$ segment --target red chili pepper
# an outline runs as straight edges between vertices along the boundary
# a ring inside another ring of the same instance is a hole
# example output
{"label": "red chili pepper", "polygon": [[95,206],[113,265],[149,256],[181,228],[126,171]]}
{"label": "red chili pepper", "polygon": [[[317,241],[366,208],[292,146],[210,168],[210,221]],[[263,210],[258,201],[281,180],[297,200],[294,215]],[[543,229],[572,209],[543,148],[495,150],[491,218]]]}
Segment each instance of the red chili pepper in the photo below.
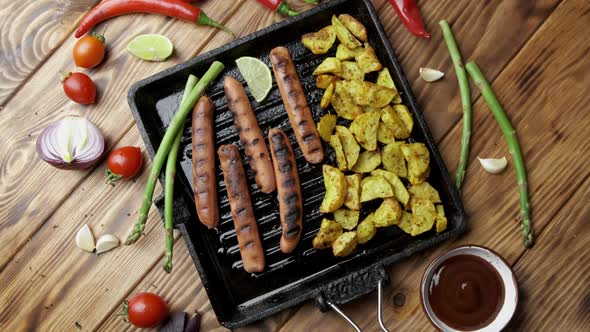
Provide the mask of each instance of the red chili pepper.
{"label": "red chili pepper", "polygon": [[75,33],[75,37],[79,38],[87,32],[94,26],[107,19],[122,15],[134,13],[150,13],[166,15],[180,19],[190,21],[200,25],[207,25],[227,31],[233,35],[231,31],[224,26],[212,20],[199,8],[189,4],[181,0],[110,0],[103,1],[86,14]]}
{"label": "red chili pepper", "polygon": [[398,15],[408,30],[417,37],[429,38],[432,36],[426,30],[424,26],[420,12],[415,0],[388,0],[393,6]]}
{"label": "red chili pepper", "polygon": [[293,10],[289,7],[285,1],[279,0],[256,0],[260,3],[270,9],[284,16],[295,16],[299,14],[298,12]]}

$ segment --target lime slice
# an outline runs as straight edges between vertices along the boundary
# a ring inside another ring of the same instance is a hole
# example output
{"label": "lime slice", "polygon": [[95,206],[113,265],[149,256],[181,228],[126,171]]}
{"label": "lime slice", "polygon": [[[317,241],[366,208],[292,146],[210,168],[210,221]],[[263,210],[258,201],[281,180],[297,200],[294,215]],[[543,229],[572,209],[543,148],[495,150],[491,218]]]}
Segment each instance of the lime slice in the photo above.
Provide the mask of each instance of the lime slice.
{"label": "lime slice", "polygon": [[270,70],[265,63],[254,57],[241,57],[236,60],[237,67],[247,83],[251,93],[257,102],[262,102],[267,96],[272,88],[272,76]]}
{"label": "lime slice", "polygon": [[138,58],[149,61],[165,61],[173,52],[174,48],[172,42],[167,37],[156,34],[144,34],[136,37],[129,42],[127,46],[127,51]]}

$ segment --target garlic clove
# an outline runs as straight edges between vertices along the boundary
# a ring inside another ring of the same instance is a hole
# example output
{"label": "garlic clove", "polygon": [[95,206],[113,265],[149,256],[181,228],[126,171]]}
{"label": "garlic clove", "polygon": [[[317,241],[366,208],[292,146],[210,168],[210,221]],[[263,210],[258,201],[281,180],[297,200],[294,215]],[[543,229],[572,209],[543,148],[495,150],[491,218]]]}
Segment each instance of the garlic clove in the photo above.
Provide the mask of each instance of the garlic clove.
{"label": "garlic clove", "polygon": [[440,79],[444,76],[444,73],[438,70],[424,67],[423,69],[422,66],[419,70],[420,75],[423,80],[427,82],[432,82],[436,81]]}
{"label": "garlic clove", "polygon": [[96,247],[96,253],[99,254],[110,250],[119,246],[120,241],[119,240],[116,236],[109,234],[105,234],[100,237],[97,242]]}
{"label": "garlic clove", "polygon": [[83,224],[85,225],[77,232],[75,242],[76,240],[76,245],[81,249],[88,252],[93,252],[95,248],[95,239],[92,233],[92,232],[87,224]]}
{"label": "garlic clove", "polygon": [[501,172],[505,169],[507,165],[507,161],[506,157],[500,158],[502,159],[486,158],[478,158],[480,162],[480,163],[484,169],[485,170],[489,173],[493,174],[497,174]]}

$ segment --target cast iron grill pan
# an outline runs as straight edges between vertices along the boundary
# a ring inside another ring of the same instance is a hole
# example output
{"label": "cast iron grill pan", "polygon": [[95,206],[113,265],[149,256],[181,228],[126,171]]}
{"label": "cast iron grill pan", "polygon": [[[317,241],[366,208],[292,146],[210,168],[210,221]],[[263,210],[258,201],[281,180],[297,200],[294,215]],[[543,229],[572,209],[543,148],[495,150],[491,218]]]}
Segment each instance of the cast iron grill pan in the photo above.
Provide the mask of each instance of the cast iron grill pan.
{"label": "cast iron grill pan", "polygon": [[[330,250],[314,250],[311,244],[323,217],[318,210],[325,191],[321,165],[311,165],[305,161],[297,144],[276,83],[266,101],[260,104],[249,97],[265,138],[270,128],[282,128],[288,136],[296,154],[304,201],[303,231],[300,244],[293,253],[286,255],[279,251],[281,231],[276,193],[268,195],[259,191],[245,159],[250,192],[262,239],[266,257],[266,269],[261,273],[249,274],[243,270],[222,173],[217,159],[217,177],[220,223],[216,230],[208,230],[198,220],[194,206],[192,180],[190,117],[183,134],[180,158],[181,171],[177,173],[175,203],[175,221],[185,240],[220,323],[230,328],[248,324],[311,298],[317,299],[321,309],[326,310],[325,302],[344,303],[370,292],[376,285],[376,280],[387,278],[383,266],[435,245],[464,231],[466,223],[463,207],[407,82],[370,1],[366,0],[336,0],[243,38],[136,83],[129,91],[129,103],[149,153],[153,157],[173,114],[178,108],[185,83],[189,73],[201,76],[213,61],[221,61],[226,67],[220,78],[206,92],[216,105],[216,148],[223,144],[235,144],[245,156],[223,93],[223,78],[228,75],[235,77],[248,89],[234,62],[241,56],[258,57],[270,67],[269,51],[276,46],[286,46],[290,52],[301,80],[316,123],[325,112],[318,107],[323,91],[316,88],[313,71],[326,56],[334,56],[335,47],[325,56],[316,56],[303,47],[300,42],[301,34],[317,30],[329,24],[332,14],[349,13],[367,26],[370,42],[384,66],[388,67],[402,96],[403,102],[412,112],[416,123],[410,140],[427,143],[431,156],[431,174],[428,180],[439,190],[448,219],[448,229],[439,235],[432,231],[413,238],[396,227],[379,229],[376,236],[366,244],[359,246],[354,254],[346,258],[335,258]],[[324,143],[326,162],[336,165],[333,150]],[[362,218],[378,207],[379,202],[363,205]],[[160,199],[157,204],[161,212],[163,205]],[[367,76],[373,82],[375,77]]]}

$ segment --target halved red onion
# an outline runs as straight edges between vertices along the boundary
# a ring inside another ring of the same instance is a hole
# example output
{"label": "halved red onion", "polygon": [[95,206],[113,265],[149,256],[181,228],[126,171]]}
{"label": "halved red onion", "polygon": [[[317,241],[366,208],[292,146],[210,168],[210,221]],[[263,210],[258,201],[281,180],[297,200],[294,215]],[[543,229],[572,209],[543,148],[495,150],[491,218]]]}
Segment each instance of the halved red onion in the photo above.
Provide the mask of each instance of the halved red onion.
{"label": "halved red onion", "polygon": [[98,128],[88,120],[82,117],[68,117],[48,125],[41,133],[36,142],[36,149],[41,159],[58,168],[63,169],[85,169],[93,166],[100,160],[104,152],[105,146],[104,137]]}

